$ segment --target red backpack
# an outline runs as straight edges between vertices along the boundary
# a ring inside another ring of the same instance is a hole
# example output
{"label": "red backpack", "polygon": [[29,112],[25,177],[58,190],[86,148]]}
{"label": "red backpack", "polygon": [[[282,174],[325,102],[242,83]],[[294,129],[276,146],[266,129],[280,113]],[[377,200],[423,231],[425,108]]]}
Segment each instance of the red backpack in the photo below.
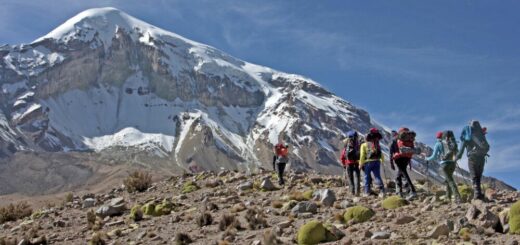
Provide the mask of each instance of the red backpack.
{"label": "red backpack", "polygon": [[414,145],[416,134],[414,131],[411,131],[407,128],[402,128],[400,129],[399,129],[397,142],[399,151],[393,155],[394,160],[395,159],[402,158],[412,158],[413,154],[415,154],[415,145]]}
{"label": "red backpack", "polygon": [[288,147],[284,146],[286,145],[281,144],[277,144],[275,147],[275,151],[277,156],[286,157],[287,157],[288,153]]}

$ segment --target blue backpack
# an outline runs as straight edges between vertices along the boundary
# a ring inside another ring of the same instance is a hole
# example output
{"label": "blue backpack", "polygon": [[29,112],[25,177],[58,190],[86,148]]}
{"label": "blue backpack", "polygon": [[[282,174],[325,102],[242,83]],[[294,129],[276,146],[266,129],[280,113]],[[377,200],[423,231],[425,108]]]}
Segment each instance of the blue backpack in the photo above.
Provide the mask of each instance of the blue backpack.
{"label": "blue backpack", "polygon": [[478,121],[472,121],[470,125],[464,127],[461,134],[460,141],[468,143],[468,155],[486,156],[490,150],[490,146],[487,140],[480,124]]}

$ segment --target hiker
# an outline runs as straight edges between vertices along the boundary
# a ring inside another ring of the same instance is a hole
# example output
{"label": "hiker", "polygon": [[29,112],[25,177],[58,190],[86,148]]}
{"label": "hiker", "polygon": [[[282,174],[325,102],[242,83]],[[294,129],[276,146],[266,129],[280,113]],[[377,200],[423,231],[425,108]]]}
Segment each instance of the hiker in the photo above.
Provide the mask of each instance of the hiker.
{"label": "hiker", "polygon": [[403,177],[407,184],[409,190],[409,194],[407,199],[412,199],[417,196],[415,187],[411,179],[407,170],[409,166],[411,170],[411,162],[413,155],[418,153],[418,149],[416,149],[414,144],[416,135],[415,132],[411,131],[407,128],[403,127],[404,128],[400,128],[398,132],[392,131],[394,138],[389,148],[390,152],[391,160],[390,158],[391,169],[395,171],[395,165],[397,165],[397,170],[396,183],[397,187],[396,191],[401,197],[405,197],[403,190]]}
{"label": "hiker", "polygon": [[481,180],[487,155],[488,157],[490,146],[486,139],[487,127],[485,132],[478,121],[474,120],[470,122],[470,125],[464,127],[462,131],[460,139],[461,141],[461,146],[457,155],[456,160],[460,160],[465,149],[467,152],[468,162],[468,166],[472,180],[473,184],[474,194],[473,198],[476,199],[484,200],[484,196],[482,192],[481,185]]}
{"label": "hiker", "polygon": [[274,148],[273,166],[273,170],[278,172],[278,179],[279,185],[284,185],[285,183],[283,177],[286,165],[287,164],[289,159],[288,158],[289,151],[288,149],[289,145],[280,140],[279,142]]}
{"label": "hiker", "polygon": [[437,141],[433,149],[433,154],[425,160],[430,161],[436,160],[440,162],[440,167],[445,178],[446,192],[447,200],[451,200],[452,195],[453,195],[457,204],[461,202],[461,197],[454,179],[453,174],[456,169],[456,163],[455,158],[457,154],[458,150],[457,143],[454,135],[451,129],[443,132],[437,132],[436,137]]}
{"label": "hiker", "polygon": [[341,155],[341,162],[345,171],[347,172],[350,189],[352,195],[359,196],[360,192],[360,171],[359,167],[360,149],[359,141],[357,132],[352,130],[347,133],[347,138],[345,142],[344,148]]}
{"label": "hiker", "polygon": [[383,138],[378,129],[372,127],[366,137],[366,142],[361,145],[360,150],[360,157],[359,164],[360,168],[364,171],[365,176],[364,187],[364,196],[368,196],[374,194],[371,190],[371,186],[372,178],[371,174],[374,173],[375,181],[381,191],[380,196],[383,197],[385,196],[385,189],[383,181],[381,177],[380,171],[381,165],[384,161],[384,156],[382,153],[380,145],[380,140]]}

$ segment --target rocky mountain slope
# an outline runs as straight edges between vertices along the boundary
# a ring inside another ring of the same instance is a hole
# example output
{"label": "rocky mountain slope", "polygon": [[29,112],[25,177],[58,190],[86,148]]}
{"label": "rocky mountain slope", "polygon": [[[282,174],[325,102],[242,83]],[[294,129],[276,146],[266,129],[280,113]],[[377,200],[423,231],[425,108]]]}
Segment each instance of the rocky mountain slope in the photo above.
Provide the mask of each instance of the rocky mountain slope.
{"label": "rocky mountain slope", "polygon": [[[286,138],[291,145],[291,169],[301,171],[315,170],[322,173],[337,173],[340,168],[337,160],[344,135],[351,129],[365,134],[370,127],[379,127],[388,141],[389,134],[386,129],[372,120],[367,112],[338,97],[310,79],[242,61],[212,47],[189,40],[178,35],[155,27],[113,8],[89,9],[70,19],[46,35],[29,44],[0,46],[0,155],[7,164],[21,152],[55,152],[63,155],[81,153],[97,156],[100,163],[126,163],[169,172],[217,171],[223,169],[237,169],[247,171],[269,166],[271,161],[271,147],[281,138]],[[428,176],[437,181],[442,181],[434,164],[427,167],[422,159],[417,158],[414,175],[419,179]],[[11,188],[0,193],[23,192],[23,188]],[[85,176],[82,172],[70,171],[70,178]],[[488,179],[495,185],[511,188],[499,181]],[[392,174],[387,168],[385,175],[389,179]],[[44,188],[51,189],[55,187],[52,183]],[[32,177],[23,175],[26,181]]]}
{"label": "rocky mountain slope", "polygon": [[[122,186],[103,193],[77,193],[62,199],[49,200],[49,204],[39,209],[35,208],[30,217],[16,221],[10,221],[0,225],[0,244],[86,244],[188,244],[254,244],[258,245],[295,244],[497,244],[518,244],[520,235],[507,234],[514,227],[520,233],[519,202],[513,212],[512,204],[520,197],[518,192],[499,191],[488,188],[486,192],[489,202],[476,201],[460,204],[450,203],[436,186],[430,188],[418,183],[419,198],[408,202],[395,196],[384,198],[351,196],[338,176],[289,173],[288,184],[284,189],[272,184],[271,173],[262,171],[251,174],[227,171],[216,173],[207,172],[196,175],[173,176],[167,180],[154,183],[142,193],[128,193]],[[461,192],[465,199],[472,194],[466,190]]]}

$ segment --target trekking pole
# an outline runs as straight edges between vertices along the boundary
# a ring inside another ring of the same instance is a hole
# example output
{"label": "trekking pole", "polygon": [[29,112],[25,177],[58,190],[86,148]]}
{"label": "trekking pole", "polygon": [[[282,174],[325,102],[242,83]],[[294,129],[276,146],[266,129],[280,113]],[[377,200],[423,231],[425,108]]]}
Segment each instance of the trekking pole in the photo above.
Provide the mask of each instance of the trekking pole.
{"label": "trekking pole", "polygon": [[427,190],[428,190],[428,194],[431,194],[430,186],[430,182],[429,177],[430,177],[429,168],[429,161],[426,161],[426,183],[428,187]]}

